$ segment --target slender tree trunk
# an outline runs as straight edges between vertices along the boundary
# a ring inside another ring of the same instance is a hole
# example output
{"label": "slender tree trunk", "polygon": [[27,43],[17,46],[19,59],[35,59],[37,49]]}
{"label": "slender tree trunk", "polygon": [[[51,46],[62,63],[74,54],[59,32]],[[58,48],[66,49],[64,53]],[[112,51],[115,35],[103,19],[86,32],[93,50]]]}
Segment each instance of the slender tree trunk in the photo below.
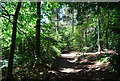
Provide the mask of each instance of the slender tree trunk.
{"label": "slender tree trunk", "polygon": [[109,49],[108,40],[108,34],[109,22],[109,14],[110,16],[109,11],[109,7],[108,10],[108,26],[106,26],[106,31],[105,35],[106,39],[106,48]]}
{"label": "slender tree trunk", "polygon": [[[87,29],[88,25],[87,25],[85,29],[85,46],[87,47],[88,46],[87,43],[87,32],[88,30]],[[86,21],[88,23],[88,15]]]}
{"label": "slender tree trunk", "polygon": [[81,34],[80,28],[79,26],[79,31],[78,42],[79,40],[78,47],[80,53],[81,51],[81,38],[80,34]]}
{"label": "slender tree trunk", "polygon": [[84,46],[87,47],[87,29],[86,27],[83,31],[84,33],[83,38],[84,36]]}
{"label": "slender tree trunk", "polygon": [[83,53],[84,41],[84,29],[82,29],[81,34],[81,50]]}
{"label": "slender tree trunk", "polygon": [[[95,37],[91,40],[95,42],[92,43],[94,47],[92,48],[96,49],[98,46],[97,41],[98,43],[97,37],[96,39],[97,35],[97,32],[98,34],[97,29],[99,28],[95,27],[94,34]],[[95,39],[97,40],[94,40]],[[96,46],[96,44],[97,44],[97,45]]]}
{"label": "slender tree trunk", "polygon": [[99,52],[103,51],[101,38],[100,27],[100,16],[98,16],[98,52]]}
{"label": "slender tree trunk", "polygon": [[18,2],[18,3],[15,13],[13,25],[12,34],[12,41],[11,45],[9,58],[8,69],[7,74],[6,81],[12,81],[12,76],[13,78],[12,74],[13,64],[14,55],[15,45],[16,37],[17,27],[17,23],[18,15],[20,10],[21,4],[21,2]]}
{"label": "slender tree trunk", "polygon": [[100,27],[99,16],[98,19],[98,52],[100,52]]}
{"label": "slender tree trunk", "polygon": [[56,32],[56,38],[58,41],[59,35],[59,8],[56,9],[57,14],[56,12],[57,17],[57,21]]}
{"label": "slender tree trunk", "polygon": [[72,33],[74,33],[74,10],[73,8],[72,19]]}
{"label": "slender tree trunk", "polygon": [[37,57],[40,57],[40,14],[41,14],[40,10],[40,6],[41,2],[37,2],[37,14],[38,18],[36,24],[36,53]]}
{"label": "slender tree trunk", "polygon": [[85,45],[87,48],[87,27],[85,30]]}
{"label": "slender tree trunk", "polygon": [[[98,51],[100,54],[102,50],[103,51],[101,38],[101,31],[100,33],[101,28],[100,30],[101,25],[99,24],[101,24],[100,19],[101,13],[99,11],[98,16],[98,19],[97,17],[98,23]],[[98,5],[97,10],[98,12],[100,8],[99,4]]]}

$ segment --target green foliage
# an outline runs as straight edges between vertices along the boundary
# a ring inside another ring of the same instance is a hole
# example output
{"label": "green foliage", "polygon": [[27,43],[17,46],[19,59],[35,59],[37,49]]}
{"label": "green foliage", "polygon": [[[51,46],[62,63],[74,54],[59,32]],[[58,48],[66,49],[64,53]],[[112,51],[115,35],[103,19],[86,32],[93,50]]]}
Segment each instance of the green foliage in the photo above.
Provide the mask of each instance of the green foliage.
{"label": "green foliage", "polygon": [[113,57],[115,55],[111,55],[101,54],[103,55],[99,55],[98,59],[97,57],[96,59],[102,62],[109,62],[112,56]]}
{"label": "green foliage", "polygon": [[112,71],[117,72],[118,68],[117,62],[118,58],[118,56],[117,55],[113,55],[110,59],[111,64],[113,65],[112,70]]}
{"label": "green foliage", "polygon": [[[42,76],[44,78],[49,76],[49,74],[45,76],[43,76],[47,73],[48,69],[46,68],[52,69],[50,68],[54,67],[56,58],[61,55],[61,51],[66,50],[70,51],[71,50],[76,50],[82,52],[86,52],[89,50],[94,50],[91,52],[96,52],[98,49],[98,15],[100,16],[100,30],[102,45],[103,49],[107,49],[106,45],[108,42],[109,48],[110,49],[112,49],[117,50],[118,54],[117,56],[113,55],[102,55],[98,58],[97,59],[103,62],[107,62],[110,61],[116,71],[119,71],[120,66],[119,68],[120,46],[120,36],[119,32],[120,30],[119,26],[120,26],[119,20],[120,20],[119,4],[117,3],[99,3],[75,2],[72,3],[68,2],[65,3],[61,2],[42,2],[41,7],[40,36],[40,58],[38,58],[35,54],[35,50],[36,50],[35,46],[36,38],[35,36],[36,30],[35,31],[37,17],[36,12],[36,3],[32,2],[23,2],[22,5],[20,13],[18,19],[17,30],[16,47],[14,57],[14,72],[18,72],[22,74],[21,75],[26,73],[26,78],[27,76],[27,71],[29,75],[31,70],[32,71],[34,75],[34,70],[31,68],[39,68],[40,71],[44,71]],[[2,7],[1,18],[0,22],[2,23],[1,29],[2,27],[2,33],[0,33],[0,38],[2,38],[2,55],[5,60],[8,60],[9,56],[11,41],[12,32],[13,18],[15,11],[17,5],[16,2],[2,2]],[[57,21],[58,21],[59,25],[58,27],[59,29],[58,40],[57,37],[56,32],[58,32],[56,29],[57,25]],[[74,25],[74,32],[72,32],[72,25]],[[56,8],[57,9],[59,9],[59,13],[57,13]],[[59,17],[58,20],[57,20],[56,13]],[[74,17],[71,16],[74,15]]]}
{"label": "green foliage", "polygon": [[88,47],[83,47],[83,51],[86,52],[91,48]]}

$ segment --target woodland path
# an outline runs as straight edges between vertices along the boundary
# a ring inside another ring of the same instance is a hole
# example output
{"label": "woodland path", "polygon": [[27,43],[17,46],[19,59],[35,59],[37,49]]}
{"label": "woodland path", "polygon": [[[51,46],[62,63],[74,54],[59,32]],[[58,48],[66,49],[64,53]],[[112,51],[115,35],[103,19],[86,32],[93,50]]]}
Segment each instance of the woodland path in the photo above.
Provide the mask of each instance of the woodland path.
{"label": "woodland path", "polygon": [[56,75],[55,79],[57,79],[54,81],[63,81],[61,80],[68,81],[116,81],[117,79],[117,74],[115,73],[110,72],[110,64],[109,62],[105,63],[101,62],[97,60],[96,61],[96,57],[100,56],[100,54],[94,53],[90,53],[80,54],[77,52],[72,52],[68,54],[62,54],[61,57],[60,56],[57,60],[57,65],[59,66],[58,69],[59,72],[58,73],[56,72],[57,77]]}

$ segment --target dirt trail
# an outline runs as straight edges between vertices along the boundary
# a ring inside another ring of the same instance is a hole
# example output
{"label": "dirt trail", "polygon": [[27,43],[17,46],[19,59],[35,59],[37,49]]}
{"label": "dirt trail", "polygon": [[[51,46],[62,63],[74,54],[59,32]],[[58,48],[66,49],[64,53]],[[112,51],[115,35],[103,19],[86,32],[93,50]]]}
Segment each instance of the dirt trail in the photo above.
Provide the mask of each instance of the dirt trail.
{"label": "dirt trail", "polygon": [[58,73],[56,78],[57,80],[57,81],[61,80],[60,81],[64,80],[65,81],[77,81],[75,80],[83,81],[87,80],[92,81],[116,81],[117,77],[118,76],[114,73],[112,73],[108,70],[110,69],[110,64],[108,63],[104,63],[97,60],[96,61],[96,56],[97,58],[100,54],[93,53],[93,54],[90,53],[82,55],[81,54],[79,55],[78,53],[74,52],[75,53],[66,54],[62,54],[61,57],[60,56],[57,60],[57,63],[59,67],[58,66],[59,73]]}

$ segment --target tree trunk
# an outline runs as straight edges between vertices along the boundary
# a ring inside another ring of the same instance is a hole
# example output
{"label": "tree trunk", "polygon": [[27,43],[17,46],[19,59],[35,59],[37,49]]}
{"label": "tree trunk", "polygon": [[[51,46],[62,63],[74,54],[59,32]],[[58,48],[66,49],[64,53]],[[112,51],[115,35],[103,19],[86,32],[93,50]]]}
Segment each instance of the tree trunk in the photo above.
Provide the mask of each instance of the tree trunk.
{"label": "tree trunk", "polygon": [[40,6],[41,2],[37,2],[37,14],[38,18],[36,24],[36,55],[38,59],[40,56],[40,14],[41,14],[40,10]]}
{"label": "tree trunk", "polygon": [[56,38],[58,41],[59,35],[59,8],[56,9],[57,14],[56,12],[57,17],[57,21],[56,32]]}
{"label": "tree trunk", "polygon": [[100,16],[98,16],[98,52],[99,52],[103,51],[101,38],[100,27]]}
{"label": "tree trunk", "polygon": [[84,39],[84,47],[85,47],[89,46],[87,44],[87,29],[86,27],[83,31],[84,33],[84,37],[83,35]]}
{"label": "tree trunk", "polygon": [[105,35],[106,39],[106,48],[109,49],[108,40],[108,34],[109,22],[109,14],[110,16],[109,11],[109,7],[108,10],[108,26],[106,26],[106,31]]}
{"label": "tree trunk", "polygon": [[72,13],[73,11],[72,16],[72,33],[74,33],[74,8],[73,10]]}
{"label": "tree trunk", "polygon": [[88,25],[88,15],[86,19],[87,24],[85,30],[85,46],[87,47],[88,46],[87,41],[88,43],[87,38],[87,33],[88,29],[87,31]]}
{"label": "tree trunk", "polygon": [[79,31],[78,42],[78,47],[80,53],[81,51],[81,34],[80,36],[81,33],[80,28],[79,26]]}
{"label": "tree trunk", "polygon": [[9,58],[8,69],[7,74],[6,81],[12,81],[12,76],[13,78],[12,74],[13,64],[14,55],[15,45],[16,37],[17,27],[17,23],[18,15],[20,10],[21,4],[21,2],[18,2],[18,3],[15,13],[13,25],[12,34],[12,41],[11,45]]}

